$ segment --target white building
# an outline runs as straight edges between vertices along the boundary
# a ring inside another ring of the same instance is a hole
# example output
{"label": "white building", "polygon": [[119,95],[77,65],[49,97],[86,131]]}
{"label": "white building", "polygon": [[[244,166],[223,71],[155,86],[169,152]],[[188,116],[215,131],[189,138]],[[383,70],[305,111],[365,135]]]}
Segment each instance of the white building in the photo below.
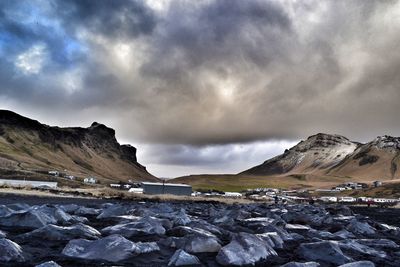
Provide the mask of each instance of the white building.
{"label": "white building", "polygon": [[356,202],[356,198],[352,197],[339,197],[338,200],[338,202],[349,203]]}
{"label": "white building", "polygon": [[95,184],[97,183],[97,179],[93,177],[88,177],[84,179],[84,183],[89,184]]}
{"label": "white building", "polygon": [[224,192],[226,193],[222,196],[226,197],[237,198],[241,198],[242,196],[242,194],[237,192]]}
{"label": "white building", "polygon": [[130,188],[128,192],[140,194],[143,194],[143,188]]}

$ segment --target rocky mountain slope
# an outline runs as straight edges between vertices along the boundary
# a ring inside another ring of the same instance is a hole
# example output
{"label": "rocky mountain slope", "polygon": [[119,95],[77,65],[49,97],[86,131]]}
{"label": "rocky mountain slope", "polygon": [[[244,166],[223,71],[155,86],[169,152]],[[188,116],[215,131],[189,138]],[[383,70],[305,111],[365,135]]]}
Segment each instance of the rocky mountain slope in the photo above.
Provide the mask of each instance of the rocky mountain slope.
{"label": "rocky mountain slope", "polygon": [[381,136],[368,143],[364,144],[351,141],[345,137],[338,135],[320,134],[311,136],[306,140],[287,150],[281,155],[268,160],[259,165],[240,173],[242,175],[262,175],[260,176],[275,175],[308,174],[321,176],[325,175],[369,179],[395,179],[400,178],[398,167],[400,163],[400,137]]}
{"label": "rocky mountain slope", "polygon": [[154,181],[158,179],[147,172],[146,168],[137,162],[136,155],[136,148],[129,145],[120,145],[115,138],[115,130],[95,122],[88,128],[73,127],[69,128],[52,127],[24,117],[8,110],[0,110],[0,169],[2,174],[24,172],[44,173],[50,170],[56,170],[80,177],[93,176],[102,179],[127,181],[128,179]]}
{"label": "rocky mountain slope", "polygon": [[343,176],[360,177],[383,179],[400,179],[400,174],[399,170],[400,164],[400,137],[383,136],[379,136],[372,141],[359,146],[355,151],[347,156],[343,161],[338,164],[327,173]]}

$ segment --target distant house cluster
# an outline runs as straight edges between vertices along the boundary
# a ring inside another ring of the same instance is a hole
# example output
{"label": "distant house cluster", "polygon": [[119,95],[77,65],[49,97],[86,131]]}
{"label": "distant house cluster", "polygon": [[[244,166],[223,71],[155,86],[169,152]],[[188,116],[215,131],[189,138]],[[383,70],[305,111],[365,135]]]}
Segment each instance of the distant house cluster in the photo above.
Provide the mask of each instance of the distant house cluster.
{"label": "distant house cluster", "polygon": [[128,192],[142,194],[156,195],[157,194],[168,194],[175,195],[190,196],[192,193],[192,186],[184,184],[160,183],[149,182],[133,183],[125,183],[122,182],[118,183],[111,183],[109,187],[122,190],[128,190]]}
{"label": "distant house cluster", "polygon": [[95,184],[97,183],[97,179],[93,177],[88,177],[84,178],[84,183],[87,184]]}
{"label": "distant house cluster", "polygon": [[48,171],[48,174],[55,177],[60,177],[71,180],[75,180],[75,176],[67,174],[66,171],[62,172],[55,170],[52,170]]}

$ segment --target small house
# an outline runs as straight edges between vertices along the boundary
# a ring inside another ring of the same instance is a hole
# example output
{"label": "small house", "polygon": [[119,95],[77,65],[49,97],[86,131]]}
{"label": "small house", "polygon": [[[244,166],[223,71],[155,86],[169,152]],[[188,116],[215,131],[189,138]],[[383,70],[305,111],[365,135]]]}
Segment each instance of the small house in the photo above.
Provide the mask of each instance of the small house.
{"label": "small house", "polygon": [[224,196],[223,194],[224,197],[237,198],[241,198],[242,196],[242,194],[237,192],[225,192]]}
{"label": "small house", "polygon": [[75,176],[71,175],[66,175],[65,178],[71,180],[75,180]]}
{"label": "small house", "polygon": [[51,175],[58,177],[60,174],[58,171],[54,170],[50,171],[48,171],[48,174]]}
{"label": "small house", "polygon": [[93,177],[88,177],[84,179],[84,183],[89,184],[95,184],[97,183],[97,179]]}
{"label": "small house", "polygon": [[380,181],[374,181],[373,184],[374,187],[378,187],[382,186],[382,182]]}
{"label": "small house", "polygon": [[133,193],[139,194],[143,194],[143,188],[130,188],[128,191],[128,192]]}

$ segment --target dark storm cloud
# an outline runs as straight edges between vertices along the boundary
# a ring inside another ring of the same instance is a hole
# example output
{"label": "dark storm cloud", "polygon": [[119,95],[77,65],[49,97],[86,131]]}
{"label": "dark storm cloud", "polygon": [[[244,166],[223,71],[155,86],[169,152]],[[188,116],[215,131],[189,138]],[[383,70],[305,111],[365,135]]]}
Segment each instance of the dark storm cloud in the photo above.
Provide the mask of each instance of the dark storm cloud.
{"label": "dark storm cloud", "polygon": [[131,0],[114,0],[110,1],[106,0],[95,1],[89,0],[73,0],[69,1],[54,1],[56,11],[63,17],[63,23],[65,27],[75,31],[77,27],[84,27],[88,30],[96,33],[100,33],[110,38],[124,38],[135,37],[141,34],[150,34],[156,25],[156,19],[151,9],[149,9],[145,3],[141,1]]}
{"label": "dark storm cloud", "polygon": [[[85,114],[85,120],[109,121],[122,139],[147,143],[178,144],[176,157],[170,157],[168,164],[195,164],[204,160],[195,155],[196,147],[217,144],[243,143],[260,140],[299,139],[318,132],[340,133],[356,140],[365,140],[381,134],[398,135],[400,128],[396,122],[399,110],[400,53],[397,48],[400,38],[400,4],[396,1],[263,1],[259,0],[245,1],[177,1],[4,1],[0,3],[0,76],[1,82],[0,95],[22,105],[40,118],[71,122],[71,115],[77,125],[84,119],[76,114]],[[50,115],[44,111],[37,111],[39,105],[52,110]]]}

